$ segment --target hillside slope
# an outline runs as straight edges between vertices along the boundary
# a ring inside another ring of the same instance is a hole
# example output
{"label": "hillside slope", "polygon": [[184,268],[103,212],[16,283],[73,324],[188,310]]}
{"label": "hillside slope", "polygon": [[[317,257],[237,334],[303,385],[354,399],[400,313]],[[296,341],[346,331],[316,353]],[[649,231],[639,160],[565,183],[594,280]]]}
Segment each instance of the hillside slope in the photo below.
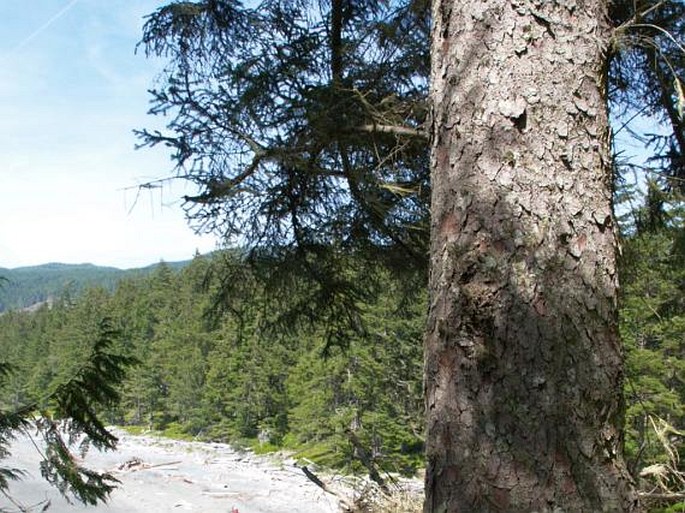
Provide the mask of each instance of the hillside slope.
{"label": "hillside slope", "polygon": [[[119,280],[126,276],[137,274],[144,274],[150,272],[160,264],[155,264],[142,268],[124,270],[112,267],[97,266],[92,264],[74,264],[48,263],[48,264],[10,269],[0,268],[0,277],[6,279],[0,285],[0,312],[11,310],[29,308],[60,296],[66,292],[77,294],[87,287],[99,286],[112,291]],[[166,263],[171,268],[180,268],[187,265],[189,261]]]}

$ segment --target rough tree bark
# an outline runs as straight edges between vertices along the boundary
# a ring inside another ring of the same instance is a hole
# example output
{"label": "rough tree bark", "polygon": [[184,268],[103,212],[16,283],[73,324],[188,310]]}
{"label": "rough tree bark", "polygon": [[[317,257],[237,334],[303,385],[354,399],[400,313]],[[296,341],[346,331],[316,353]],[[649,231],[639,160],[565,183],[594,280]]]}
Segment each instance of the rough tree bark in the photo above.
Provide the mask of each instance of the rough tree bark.
{"label": "rough tree bark", "polygon": [[604,93],[604,46],[610,35],[604,0],[433,0],[432,93],[433,106],[432,151],[431,301],[426,342],[427,473],[425,513],[532,512],[627,512],[637,510],[635,495],[621,456],[622,388],[622,353],[617,334],[615,239],[612,213],[608,123]]}

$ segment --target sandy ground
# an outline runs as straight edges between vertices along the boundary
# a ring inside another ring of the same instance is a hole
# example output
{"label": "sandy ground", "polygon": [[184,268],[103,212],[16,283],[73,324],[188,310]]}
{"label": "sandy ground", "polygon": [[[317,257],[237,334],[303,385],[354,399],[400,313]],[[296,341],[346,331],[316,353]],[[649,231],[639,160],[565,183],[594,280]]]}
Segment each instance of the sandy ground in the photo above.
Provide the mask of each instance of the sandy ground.
{"label": "sandy ground", "polygon": [[[336,500],[308,480],[301,470],[290,463],[279,463],[271,459],[235,451],[227,445],[177,441],[141,436],[131,436],[118,431],[120,439],[118,451],[102,453],[91,449],[86,459],[91,468],[112,472],[121,482],[107,504],[87,507],[79,503],[70,504],[41,478],[38,466],[39,456],[27,437],[18,438],[11,447],[12,457],[2,462],[3,466],[18,467],[29,472],[22,481],[11,484],[11,495],[32,511],[39,511],[49,502],[48,513],[160,513],[164,512],[229,513],[237,511],[241,513],[335,513],[339,511]],[[20,510],[0,494],[0,507],[12,512]],[[125,468],[136,457],[141,463]]]}

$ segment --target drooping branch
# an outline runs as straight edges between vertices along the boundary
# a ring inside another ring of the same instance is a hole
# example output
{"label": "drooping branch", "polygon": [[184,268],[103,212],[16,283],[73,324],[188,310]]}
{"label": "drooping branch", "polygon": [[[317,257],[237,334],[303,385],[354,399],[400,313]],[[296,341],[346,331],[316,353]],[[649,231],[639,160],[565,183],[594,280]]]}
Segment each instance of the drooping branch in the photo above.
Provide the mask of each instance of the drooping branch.
{"label": "drooping branch", "polygon": [[[315,2],[264,2],[257,8],[237,6],[229,16],[216,16],[214,2],[197,2],[206,8],[189,12],[179,9],[156,12],[146,24],[144,44],[150,52],[170,59],[150,113],[170,116],[166,134],[141,133],[148,146],[159,142],[175,148],[176,170],[199,188],[184,198],[187,216],[203,230],[228,238],[239,237],[247,254],[266,255],[284,270],[295,271],[311,293],[333,304],[329,310],[340,318],[353,311],[356,291],[345,277],[346,256],[353,253],[375,266],[378,262],[406,275],[425,270],[428,209],[423,207],[429,190],[427,148],[421,128],[425,122],[428,60],[427,5],[420,7],[415,0],[375,4],[367,0],[330,0]],[[245,30],[232,29],[223,22],[234,20]],[[305,266],[301,261],[303,256],[315,263]],[[349,179],[362,182],[352,190]]]}

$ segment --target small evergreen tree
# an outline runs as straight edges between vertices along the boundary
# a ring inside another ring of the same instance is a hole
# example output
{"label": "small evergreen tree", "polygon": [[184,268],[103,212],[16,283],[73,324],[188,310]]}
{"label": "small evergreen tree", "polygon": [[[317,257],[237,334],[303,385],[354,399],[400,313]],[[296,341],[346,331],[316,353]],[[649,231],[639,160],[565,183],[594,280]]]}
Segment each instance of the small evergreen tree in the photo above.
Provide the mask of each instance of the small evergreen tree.
{"label": "small evergreen tree", "polygon": [[[42,476],[64,495],[70,495],[87,504],[94,504],[107,499],[117,481],[111,474],[96,472],[81,465],[73,453],[72,443],[78,442],[77,449],[84,453],[91,444],[99,449],[115,449],[117,438],[106,429],[99,416],[99,411],[116,403],[119,399],[117,388],[124,378],[126,367],[134,362],[132,358],[115,353],[113,347],[118,334],[108,319],[103,319],[99,325],[98,332],[89,349],[89,354],[69,379],[58,384],[54,390],[40,400],[21,406],[8,407],[0,404],[0,459],[8,456],[11,441],[20,433],[30,436],[27,429],[34,427],[40,435],[45,447],[40,467]],[[22,473],[19,469],[0,468],[0,492],[9,497],[9,481],[21,477]],[[12,372],[12,366],[0,361],[0,390]]]}

